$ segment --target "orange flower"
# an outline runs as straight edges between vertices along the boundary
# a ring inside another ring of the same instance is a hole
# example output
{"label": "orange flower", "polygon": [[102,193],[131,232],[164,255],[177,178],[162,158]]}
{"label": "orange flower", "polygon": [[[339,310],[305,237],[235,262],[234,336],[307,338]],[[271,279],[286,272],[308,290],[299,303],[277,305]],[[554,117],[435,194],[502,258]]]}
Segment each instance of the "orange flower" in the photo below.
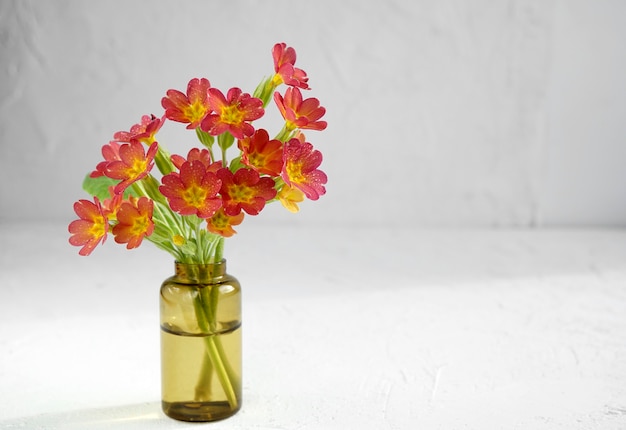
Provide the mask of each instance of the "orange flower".
{"label": "orange flower", "polygon": [[211,164],[210,152],[207,149],[193,148],[188,152],[187,159],[179,155],[171,155],[171,161],[179,170],[186,161],[201,161],[205,166],[209,167]]}
{"label": "orange flower", "polygon": [[166,92],[166,97],[162,98],[161,103],[165,111],[165,117],[173,121],[184,123],[189,123],[186,129],[192,129],[197,127],[210,110],[208,99],[208,91],[210,87],[210,82],[204,78],[201,79],[195,78],[189,81],[186,95],[177,90],[171,89]]}
{"label": "orange flower", "polygon": [[264,208],[266,201],[270,200],[276,196],[275,183],[273,179],[268,177],[260,177],[258,172],[251,169],[241,168],[234,174],[226,168],[221,168],[217,174],[223,183],[220,192],[222,197],[224,210],[227,215],[233,216],[237,215],[243,210],[251,215],[256,215]]}
{"label": "orange flower", "polygon": [[90,172],[90,177],[94,178],[104,176],[106,175],[106,168],[109,163],[113,161],[121,161],[119,150],[121,146],[120,144],[114,141],[112,141],[107,144],[102,146],[101,151],[104,161],[98,163],[94,171]]}
{"label": "orange flower", "polygon": [[303,100],[302,95],[299,89],[295,87],[291,87],[286,90],[284,98],[277,92],[274,93],[274,100],[287,124],[287,128],[292,130],[296,128],[302,129],[323,130],[327,127],[326,121],[318,121],[325,113],[325,108],[321,106],[319,100],[315,98],[310,98]]}
{"label": "orange flower", "polygon": [[114,134],[114,142],[123,142],[128,143],[133,140],[137,140],[147,145],[151,145],[155,140],[155,136],[162,126],[164,122],[165,117],[159,118],[153,115],[145,115],[141,117],[141,122],[132,126],[129,132],[121,131]]}
{"label": "orange flower", "polygon": [[115,242],[122,244],[127,243],[126,249],[137,248],[141,243],[144,237],[151,235],[154,229],[154,224],[152,219],[153,209],[153,201],[146,197],[135,198],[131,197],[128,201],[122,202],[117,213],[118,224],[113,227],[112,232],[115,238]]}
{"label": "orange flower", "polygon": [[182,215],[196,215],[202,218],[210,218],[222,206],[222,201],[217,195],[223,182],[201,161],[197,160],[184,162],[180,169],[180,173],[173,172],[163,177],[161,181],[163,185],[158,188],[167,199],[172,210]]}
{"label": "orange flower", "polygon": [[106,176],[113,179],[120,179],[121,181],[114,189],[114,194],[120,194],[124,192],[128,186],[148,175],[154,164],[154,158],[158,149],[158,145],[156,141],[151,145],[146,153],[142,144],[138,140],[134,140],[127,144],[123,144],[119,149],[119,154],[120,160],[115,160],[107,163],[106,167],[104,168]]}
{"label": "orange flower", "polygon": [[253,134],[254,128],[249,122],[257,119],[263,116],[264,112],[262,100],[251,96],[247,93],[242,93],[241,89],[237,88],[231,88],[225,97],[222,92],[215,88],[209,88],[209,103],[211,108],[215,113],[210,114],[205,117],[200,126],[202,130],[214,136],[217,136],[227,131],[231,133],[235,138],[241,139],[245,136],[249,136]]}
{"label": "orange flower", "polygon": [[104,214],[100,201],[95,197],[95,202],[82,199],[74,204],[74,210],[80,219],[71,222],[68,227],[68,230],[72,235],[69,240],[70,244],[83,247],[79,252],[80,255],[85,256],[89,255],[98,244],[105,242],[109,226],[107,218]]}
{"label": "orange flower", "polygon": [[310,143],[302,142],[297,138],[293,138],[285,144],[284,157],[284,164],[281,176],[287,185],[300,189],[309,199],[316,200],[325,193],[325,185],[327,181],[327,175],[322,171],[317,169],[320,165],[322,161],[322,154],[318,151],[313,149],[313,147]]}
{"label": "orange flower", "polygon": [[268,132],[263,129],[259,129],[251,136],[238,140],[238,147],[242,152],[241,159],[244,164],[259,172],[273,176],[279,176],[282,168],[283,144],[278,140],[270,140]]}
{"label": "orange flower", "polygon": [[230,216],[225,213],[223,208],[220,208],[211,218],[207,219],[207,225],[208,231],[226,237],[232,237],[236,232],[233,228],[233,226],[241,224],[244,218],[244,213],[242,212],[234,216]]}
{"label": "orange flower", "polygon": [[298,87],[304,89],[309,89],[308,84],[308,78],[305,71],[294,67],[296,60],[296,53],[294,48],[288,46],[284,43],[277,43],[273,48],[272,52],[274,63],[274,69],[276,74],[273,80],[277,85],[283,82],[288,85]]}
{"label": "orange flower", "polygon": [[103,213],[108,219],[112,221],[116,220],[116,215],[124,197],[123,194],[114,194],[114,188],[115,187],[111,186],[108,188],[109,192],[109,197],[103,200],[101,204]]}

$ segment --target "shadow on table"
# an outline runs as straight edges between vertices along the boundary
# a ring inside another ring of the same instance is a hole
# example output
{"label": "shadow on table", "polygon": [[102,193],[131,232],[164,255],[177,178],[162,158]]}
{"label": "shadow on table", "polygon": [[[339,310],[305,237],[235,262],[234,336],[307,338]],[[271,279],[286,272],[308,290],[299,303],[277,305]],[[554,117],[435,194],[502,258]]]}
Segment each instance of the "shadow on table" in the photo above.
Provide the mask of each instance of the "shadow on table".
{"label": "shadow on table", "polygon": [[174,421],[165,418],[160,409],[160,402],[145,403],[94,409],[89,409],[59,413],[43,414],[0,421],[0,429],[63,429],[112,429],[155,428],[173,428]]}

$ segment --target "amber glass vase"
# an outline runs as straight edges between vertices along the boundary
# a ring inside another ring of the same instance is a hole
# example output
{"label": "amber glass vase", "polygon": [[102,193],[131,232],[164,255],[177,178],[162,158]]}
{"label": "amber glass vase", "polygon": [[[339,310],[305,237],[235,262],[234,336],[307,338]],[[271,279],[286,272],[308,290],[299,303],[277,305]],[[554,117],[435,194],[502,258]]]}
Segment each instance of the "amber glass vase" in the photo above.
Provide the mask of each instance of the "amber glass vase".
{"label": "amber glass vase", "polygon": [[241,407],[241,291],[239,281],[226,273],[226,260],[209,264],[193,264],[175,263],[175,275],[163,281],[160,294],[161,352],[162,380],[162,407],[165,414],[174,419],[186,421],[212,421],[227,418],[236,413]]}

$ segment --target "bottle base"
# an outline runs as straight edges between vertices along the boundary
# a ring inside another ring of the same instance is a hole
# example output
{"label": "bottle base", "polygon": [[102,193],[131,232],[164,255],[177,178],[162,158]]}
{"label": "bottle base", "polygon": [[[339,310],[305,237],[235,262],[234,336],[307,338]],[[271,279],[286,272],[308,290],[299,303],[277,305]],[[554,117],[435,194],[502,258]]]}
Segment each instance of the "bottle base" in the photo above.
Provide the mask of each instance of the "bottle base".
{"label": "bottle base", "polygon": [[216,421],[228,418],[236,414],[239,408],[233,410],[227,401],[219,402],[168,402],[162,401],[162,411],[169,417],[180,421],[195,422],[205,422]]}

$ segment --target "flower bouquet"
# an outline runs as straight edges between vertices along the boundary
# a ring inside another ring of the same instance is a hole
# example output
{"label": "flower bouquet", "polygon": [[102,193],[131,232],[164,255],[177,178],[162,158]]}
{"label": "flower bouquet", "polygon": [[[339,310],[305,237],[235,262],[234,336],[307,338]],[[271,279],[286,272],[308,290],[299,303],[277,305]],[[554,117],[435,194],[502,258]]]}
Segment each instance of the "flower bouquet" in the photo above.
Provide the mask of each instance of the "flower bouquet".
{"label": "flower bouquet", "polygon": [[[197,379],[193,394],[182,394],[186,410],[200,409],[211,402],[212,392],[221,392],[223,399],[217,402],[225,405],[232,415],[240,406],[240,371],[235,370],[223,335],[238,330],[238,282],[226,274],[223,255],[224,239],[236,233],[234,227],[242,223],[246,215],[256,216],[271,202],[278,201],[291,212],[297,212],[304,198],[316,200],[325,193],[326,174],[319,169],[323,156],[305,137],[302,130],[324,130],[328,124],[321,120],[326,111],[317,98],[303,98],[302,90],[309,90],[307,73],[295,67],[296,51],[282,42],[273,46],[274,73],[263,79],[251,95],[236,87],[223,92],[211,85],[207,78],[190,79],[185,93],[171,88],[162,99],[163,116],[146,115],[128,131],[117,132],[109,143],[101,147],[103,159],[84,180],[83,188],[92,196],[92,200],[82,199],[73,204],[78,218],[69,224],[70,244],[81,247],[79,254],[87,256],[112,233],[115,242],[137,249],[145,239],[173,255],[177,266],[177,276],[163,284],[176,285],[177,301],[161,292],[162,328],[170,333],[199,337]],[[167,121],[184,124],[195,133],[199,145],[190,148],[186,156],[170,154],[156,137]],[[271,98],[285,121],[273,139],[265,128],[256,128],[255,122],[263,117]],[[167,414],[176,418],[192,420],[209,420],[229,415],[210,413],[203,415]],[[229,305],[228,294],[237,294],[234,305]],[[191,283],[196,284],[196,289],[181,288]],[[276,90],[286,85],[284,94]]]}

